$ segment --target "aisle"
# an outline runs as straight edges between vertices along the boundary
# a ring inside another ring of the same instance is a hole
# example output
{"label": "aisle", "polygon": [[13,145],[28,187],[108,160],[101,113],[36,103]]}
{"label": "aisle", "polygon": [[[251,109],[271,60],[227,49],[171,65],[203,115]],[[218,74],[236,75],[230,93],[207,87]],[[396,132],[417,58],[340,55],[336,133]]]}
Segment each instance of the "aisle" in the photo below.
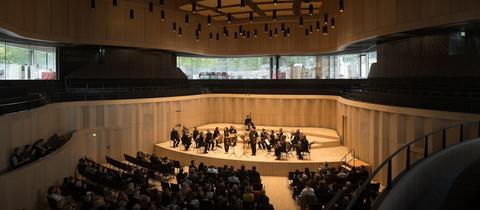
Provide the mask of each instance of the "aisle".
{"label": "aisle", "polygon": [[294,199],[292,199],[291,192],[288,187],[287,182],[287,177],[277,176],[262,176],[262,183],[264,184],[267,196],[270,198],[270,203],[274,206],[275,210],[294,210],[299,209]]}

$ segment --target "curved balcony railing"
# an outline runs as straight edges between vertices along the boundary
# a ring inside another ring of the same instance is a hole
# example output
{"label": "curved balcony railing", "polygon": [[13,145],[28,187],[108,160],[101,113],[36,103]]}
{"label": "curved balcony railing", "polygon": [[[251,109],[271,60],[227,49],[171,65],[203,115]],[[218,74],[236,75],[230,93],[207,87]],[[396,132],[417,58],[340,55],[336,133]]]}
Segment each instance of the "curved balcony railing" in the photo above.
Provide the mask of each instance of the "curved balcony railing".
{"label": "curved balcony railing", "polygon": [[[378,206],[399,180],[413,167],[421,161],[427,158],[431,155],[445,149],[450,146],[462,143],[462,142],[480,137],[480,121],[474,121],[437,130],[417,138],[401,147],[394,152],[375,168],[370,175],[353,193],[348,203],[341,203],[343,196],[338,196],[327,205],[325,209],[344,209],[348,210],[357,209],[376,209]],[[384,183],[384,188],[379,195],[371,196],[369,186],[374,181]],[[397,174],[394,178],[394,164],[397,164]]]}

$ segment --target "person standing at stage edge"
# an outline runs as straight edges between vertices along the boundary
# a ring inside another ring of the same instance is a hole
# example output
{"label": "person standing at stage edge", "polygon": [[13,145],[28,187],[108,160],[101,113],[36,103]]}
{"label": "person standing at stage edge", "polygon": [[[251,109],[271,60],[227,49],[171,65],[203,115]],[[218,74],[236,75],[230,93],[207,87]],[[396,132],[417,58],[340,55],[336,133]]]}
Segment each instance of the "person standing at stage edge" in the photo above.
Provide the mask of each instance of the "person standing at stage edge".
{"label": "person standing at stage edge", "polygon": [[250,142],[249,142],[251,146],[252,156],[256,156],[256,146],[257,142],[258,134],[255,128],[256,127],[252,127],[250,130],[249,135]]}

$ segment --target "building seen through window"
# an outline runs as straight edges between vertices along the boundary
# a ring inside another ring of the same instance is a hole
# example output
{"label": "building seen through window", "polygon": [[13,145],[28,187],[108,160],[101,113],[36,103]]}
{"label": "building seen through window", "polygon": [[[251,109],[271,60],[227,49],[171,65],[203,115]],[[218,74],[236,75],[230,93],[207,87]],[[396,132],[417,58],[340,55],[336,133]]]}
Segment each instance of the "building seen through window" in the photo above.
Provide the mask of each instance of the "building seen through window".
{"label": "building seen through window", "polygon": [[52,47],[48,47],[28,45],[0,42],[0,80],[53,80],[57,78],[56,63],[56,48]]}
{"label": "building seen through window", "polygon": [[201,79],[363,79],[367,79],[372,65],[377,62],[376,51],[371,51],[364,53],[350,54],[311,56],[281,56],[277,57],[273,56],[255,57],[221,58],[193,57],[177,56],[177,65],[187,76],[190,79],[196,80]]}

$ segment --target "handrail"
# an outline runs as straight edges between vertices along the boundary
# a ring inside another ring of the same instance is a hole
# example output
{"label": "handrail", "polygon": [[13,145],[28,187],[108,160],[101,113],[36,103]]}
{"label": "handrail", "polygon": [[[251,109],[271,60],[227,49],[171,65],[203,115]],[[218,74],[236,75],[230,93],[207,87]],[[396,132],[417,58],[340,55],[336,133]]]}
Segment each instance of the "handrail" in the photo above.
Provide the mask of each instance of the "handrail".
{"label": "handrail", "polygon": [[[423,140],[425,141],[424,146],[424,158],[417,161],[416,163],[423,160],[429,156],[429,151],[428,147],[429,137],[436,134],[442,133],[442,148],[436,152],[440,151],[446,148],[446,134],[447,130],[455,128],[460,128],[458,143],[464,142],[464,128],[469,125],[475,124],[479,123],[477,136],[480,136],[480,121],[474,121],[465,123],[451,126],[434,131],[422,136],[417,138],[401,147],[394,152],[375,168],[366,180],[355,190],[352,198],[348,204],[345,210],[351,210],[373,179],[387,166],[387,183],[386,187],[384,191],[382,191],[383,196],[378,196],[374,202],[371,202],[372,206],[379,204],[377,202],[383,197],[391,190],[393,186],[392,169],[392,162],[393,158],[397,157],[401,152],[405,150],[407,151],[406,160],[406,166],[404,170],[398,173],[400,174],[408,172],[412,166],[410,162],[410,153],[412,145],[419,142]],[[334,203],[338,203],[338,199],[334,202]],[[401,177],[400,175],[395,178]]]}
{"label": "handrail", "polygon": [[[355,159],[356,159],[355,155],[355,151],[354,149],[350,149],[340,160],[340,163],[349,164],[352,160],[353,162],[353,167],[355,167]],[[348,155],[352,155],[352,157],[349,161],[347,158],[348,158]]]}

